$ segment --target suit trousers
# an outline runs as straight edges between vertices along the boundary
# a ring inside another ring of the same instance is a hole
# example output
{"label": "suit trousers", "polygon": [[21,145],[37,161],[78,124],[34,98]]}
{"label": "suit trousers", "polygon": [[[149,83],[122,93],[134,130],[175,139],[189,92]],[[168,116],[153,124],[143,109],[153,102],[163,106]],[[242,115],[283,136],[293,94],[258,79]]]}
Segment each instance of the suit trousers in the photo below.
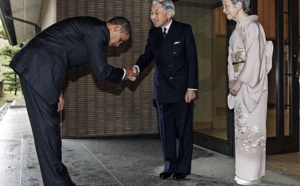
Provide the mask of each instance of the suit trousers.
{"label": "suit trousers", "polygon": [[[158,110],[160,134],[163,152],[165,165],[164,166],[164,172],[171,172],[182,173],[188,175],[191,171],[191,165],[193,145],[193,101],[190,103],[186,103],[184,99],[182,101],[170,103],[161,103],[156,100]],[[176,146],[176,139],[178,136],[179,146],[177,153]]]}
{"label": "suit trousers", "polygon": [[35,146],[40,166],[42,176],[43,180],[45,186],[64,186],[73,185],[67,169],[62,162],[62,157],[61,148],[62,146],[60,130],[60,117],[57,111],[57,104],[51,105],[47,104],[45,101],[35,90],[24,78],[20,76],[20,80],[23,92],[30,121],[34,138]]}

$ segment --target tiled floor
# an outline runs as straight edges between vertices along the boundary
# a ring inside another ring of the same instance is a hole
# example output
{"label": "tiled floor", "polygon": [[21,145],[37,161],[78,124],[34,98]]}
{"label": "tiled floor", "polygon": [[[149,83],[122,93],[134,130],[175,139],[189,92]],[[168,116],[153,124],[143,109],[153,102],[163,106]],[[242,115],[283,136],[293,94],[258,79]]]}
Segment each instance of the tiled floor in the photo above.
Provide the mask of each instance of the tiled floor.
{"label": "tiled floor", "polygon": [[[163,170],[163,162],[160,141],[158,137],[145,137],[108,138],[90,139],[63,139],[63,162],[67,167],[74,182],[81,186],[106,186],[110,185],[117,186],[154,186],[158,185],[165,186],[200,186],[204,185],[219,186],[227,186],[236,185],[233,180],[234,176],[234,159],[194,145],[192,165],[192,173],[183,181],[176,181],[171,179],[163,180],[159,179],[158,174]],[[17,108],[11,109],[0,123],[0,186],[43,186],[41,178],[32,135],[25,106]],[[266,175],[262,185],[273,186],[299,186],[300,178],[300,174],[290,172],[299,165],[299,153],[287,155],[268,156],[266,171]]]}

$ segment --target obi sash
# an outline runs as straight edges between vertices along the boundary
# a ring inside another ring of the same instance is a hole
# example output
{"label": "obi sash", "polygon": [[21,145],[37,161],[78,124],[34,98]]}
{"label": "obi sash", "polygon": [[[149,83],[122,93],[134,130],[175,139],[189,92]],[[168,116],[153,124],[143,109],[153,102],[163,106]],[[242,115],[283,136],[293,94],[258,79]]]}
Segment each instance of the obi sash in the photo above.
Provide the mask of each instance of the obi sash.
{"label": "obi sash", "polygon": [[232,65],[233,63],[234,68],[234,72],[239,72],[243,69],[245,60],[245,50],[243,49],[241,50],[240,50],[236,52],[231,53]]}

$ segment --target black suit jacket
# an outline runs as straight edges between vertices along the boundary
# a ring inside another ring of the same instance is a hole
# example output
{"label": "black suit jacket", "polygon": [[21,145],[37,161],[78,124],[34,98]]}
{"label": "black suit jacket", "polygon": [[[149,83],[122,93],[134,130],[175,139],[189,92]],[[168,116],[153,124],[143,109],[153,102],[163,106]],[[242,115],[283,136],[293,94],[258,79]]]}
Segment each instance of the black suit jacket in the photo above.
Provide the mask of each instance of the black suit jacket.
{"label": "black suit jacket", "polygon": [[144,54],[140,56],[136,63],[139,67],[141,72],[154,58],[155,64],[154,78],[153,87],[153,93],[154,99],[156,99],[160,102],[176,102],[183,99],[188,88],[198,89],[198,64],[196,46],[191,26],[187,24],[181,23],[173,20],[165,40],[163,37],[161,27],[157,28],[155,27],[150,29]]}
{"label": "black suit jacket", "polygon": [[106,59],[105,51],[110,39],[110,33],[105,22],[93,17],[74,17],[58,22],[44,30],[31,39],[15,56],[9,65],[21,76],[24,77],[29,84],[50,104],[54,104],[58,101],[65,77],[67,73],[68,69],[73,69],[86,63],[90,62],[95,73],[99,77],[110,81],[114,83],[120,83],[124,73],[123,69],[115,68],[109,65]]}

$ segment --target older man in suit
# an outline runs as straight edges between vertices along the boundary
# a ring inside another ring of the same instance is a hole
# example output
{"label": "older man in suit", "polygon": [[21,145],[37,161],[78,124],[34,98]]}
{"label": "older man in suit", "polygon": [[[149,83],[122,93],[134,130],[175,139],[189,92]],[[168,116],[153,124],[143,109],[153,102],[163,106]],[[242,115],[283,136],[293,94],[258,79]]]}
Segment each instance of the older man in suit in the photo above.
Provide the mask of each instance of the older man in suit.
{"label": "older man in suit", "polygon": [[129,39],[131,32],[131,26],[129,21],[123,17],[116,17],[107,22],[91,17],[76,17],[64,20],[57,23],[44,30],[31,39],[15,56],[10,65],[19,75],[26,103],[28,113],[34,137],[36,149],[40,165],[44,185],[49,186],[61,186],[74,185],[65,166],[62,162],[60,128],[59,123],[60,119],[58,111],[63,110],[63,99],[61,93],[64,80],[68,70],[90,62],[95,73],[98,77],[118,84],[124,77],[132,72],[132,69],[120,69],[109,65],[106,59],[105,50],[107,46],[113,46],[117,47],[123,42]]}
{"label": "older man in suit", "polygon": [[[141,55],[133,68],[136,72],[141,72],[154,58],[155,64],[153,91],[153,95],[157,105],[159,120],[159,126],[164,158],[164,169],[160,176],[163,179],[169,178],[173,173],[173,179],[184,179],[191,171],[191,163],[193,144],[192,126],[193,120],[193,100],[196,96],[195,92],[198,88],[198,65],[196,47],[192,29],[190,25],[178,22],[172,19],[175,13],[174,3],[170,0],[152,0],[151,19],[155,27],[150,29],[144,54]],[[179,144],[178,155],[176,149],[176,137],[178,133]],[[130,77],[131,80],[135,80],[135,77]]]}

